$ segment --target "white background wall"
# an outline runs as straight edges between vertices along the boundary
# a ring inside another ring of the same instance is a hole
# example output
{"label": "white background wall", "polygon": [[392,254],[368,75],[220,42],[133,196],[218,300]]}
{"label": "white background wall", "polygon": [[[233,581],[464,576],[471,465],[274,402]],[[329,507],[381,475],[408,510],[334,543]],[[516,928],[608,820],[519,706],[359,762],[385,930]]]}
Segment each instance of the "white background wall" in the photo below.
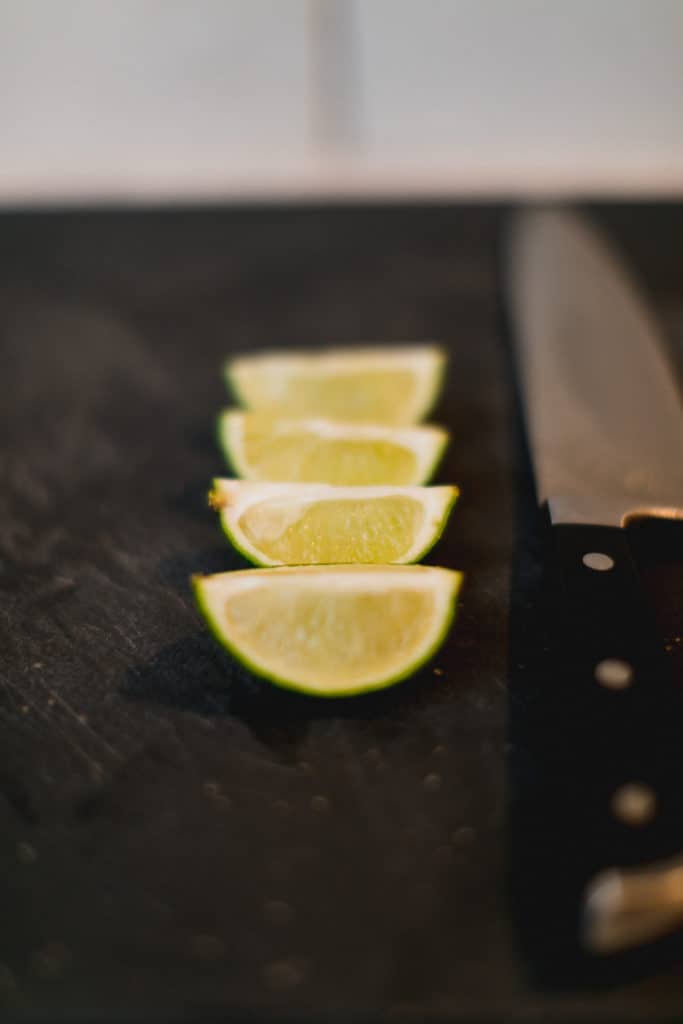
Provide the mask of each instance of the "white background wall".
{"label": "white background wall", "polygon": [[451,194],[573,192],[683,193],[683,0],[0,0],[0,202],[86,198],[189,198],[374,194]]}

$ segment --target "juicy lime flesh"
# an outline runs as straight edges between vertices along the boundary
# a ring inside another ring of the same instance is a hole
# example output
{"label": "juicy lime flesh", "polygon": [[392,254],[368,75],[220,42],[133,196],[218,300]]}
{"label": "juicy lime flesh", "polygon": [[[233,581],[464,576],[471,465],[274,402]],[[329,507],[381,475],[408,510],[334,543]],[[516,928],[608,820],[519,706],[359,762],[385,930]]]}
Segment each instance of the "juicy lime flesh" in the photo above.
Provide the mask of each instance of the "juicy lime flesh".
{"label": "juicy lime flesh", "polygon": [[263,501],[246,509],[239,519],[239,526],[252,545],[269,559],[287,564],[352,563],[390,563],[402,558],[411,547],[424,522],[425,514],[422,504],[411,497],[400,495],[369,499],[348,499],[294,504],[275,498]]}
{"label": "juicy lime flesh", "polygon": [[279,587],[270,587],[267,593],[260,589],[250,589],[234,595],[225,602],[224,611],[227,633],[246,658],[277,678],[292,680],[322,692],[347,689],[396,674],[418,654],[433,617],[435,599],[431,592],[414,588],[358,593],[340,591],[327,594],[296,590],[283,581]]}
{"label": "juicy lime flesh", "polygon": [[318,438],[306,433],[291,432],[264,436],[256,432],[252,434],[247,430],[245,434],[246,459],[252,468],[252,478],[265,481],[314,482],[347,485],[409,485],[415,481],[417,460],[415,454],[405,447],[383,440]]}
{"label": "juicy lime flesh", "polygon": [[281,385],[282,395],[254,395],[254,406],[266,412],[280,415],[323,416],[347,420],[398,423],[405,421],[405,411],[409,406],[414,395],[415,377],[409,370],[385,370],[379,371],[358,371],[349,373],[294,376]]}

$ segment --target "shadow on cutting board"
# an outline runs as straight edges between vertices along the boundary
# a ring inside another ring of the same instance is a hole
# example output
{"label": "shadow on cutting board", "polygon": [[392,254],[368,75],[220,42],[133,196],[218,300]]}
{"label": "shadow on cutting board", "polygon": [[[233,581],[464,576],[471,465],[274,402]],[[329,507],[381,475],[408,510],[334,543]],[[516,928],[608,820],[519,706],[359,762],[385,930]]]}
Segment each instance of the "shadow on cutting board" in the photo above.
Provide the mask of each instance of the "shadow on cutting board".
{"label": "shadow on cutting board", "polygon": [[397,687],[373,694],[326,701],[281,689],[251,674],[220,648],[207,631],[198,632],[164,648],[150,660],[129,670],[120,694],[127,698],[208,717],[232,717],[243,721],[254,737],[283,763],[294,763],[313,722],[322,719],[346,719],[377,720],[385,730],[409,711],[416,700],[424,701],[435,684],[427,668]]}

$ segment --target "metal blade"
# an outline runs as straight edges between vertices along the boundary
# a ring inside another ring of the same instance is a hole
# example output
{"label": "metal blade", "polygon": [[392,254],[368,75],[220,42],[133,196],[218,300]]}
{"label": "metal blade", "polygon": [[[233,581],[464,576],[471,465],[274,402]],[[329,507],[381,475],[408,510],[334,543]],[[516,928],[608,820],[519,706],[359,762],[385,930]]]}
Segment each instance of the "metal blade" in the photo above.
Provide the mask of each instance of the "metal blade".
{"label": "metal blade", "polygon": [[631,516],[643,514],[683,518],[683,406],[674,376],[661,348],[656,326],[627,276],[598,234],[581,217],[562,211],[531,210],[518,215],[511,231],[507,256],[508,292],[515,324],[519,369],[539,500],[548,501],[554,522],[623,525]]}

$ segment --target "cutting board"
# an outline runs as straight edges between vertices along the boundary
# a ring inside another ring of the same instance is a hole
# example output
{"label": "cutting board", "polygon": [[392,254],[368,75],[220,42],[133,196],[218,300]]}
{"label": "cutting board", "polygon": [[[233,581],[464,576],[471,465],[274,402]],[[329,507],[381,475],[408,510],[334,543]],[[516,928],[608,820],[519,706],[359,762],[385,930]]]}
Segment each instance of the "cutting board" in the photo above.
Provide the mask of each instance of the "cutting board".
{"label": "cutting board", "polygon": [[[0,495],[0,858],[0,997],[9,1018],[29,1012],[37,1019],[244,1018],[451,1020],[663,1020],[683,1017],[682,959],[601,992],[550,989],[540,979],[520,937],[510,885],[510,696],[525,685],[519,631],[532,629],[540,528],[520,423],[498,275],[498,244],[505,208],[417,207],[5,213],[0,219],[0,321],[2,476]],[[264,346],[441,339],[451,358],[443,395],[435,415],[454,435],[437,480],[459,483],[463,498],[430,561],[467,572],[457,626],[435,660],[412,680],[376,697],[333,703],[296,698],[252,679],[215,646],[194,609],[189,574],[245,567],[224,541],[205,499],[211,476],[225,472],[214,438],[214,415],[227,400],[219,369],[226,354]],[[631,207],[594,210],[641,274],[678,354],[683,357],[683,206]],[[656,543],[649,561],[675,668],[682,673],[680,575]]]}

